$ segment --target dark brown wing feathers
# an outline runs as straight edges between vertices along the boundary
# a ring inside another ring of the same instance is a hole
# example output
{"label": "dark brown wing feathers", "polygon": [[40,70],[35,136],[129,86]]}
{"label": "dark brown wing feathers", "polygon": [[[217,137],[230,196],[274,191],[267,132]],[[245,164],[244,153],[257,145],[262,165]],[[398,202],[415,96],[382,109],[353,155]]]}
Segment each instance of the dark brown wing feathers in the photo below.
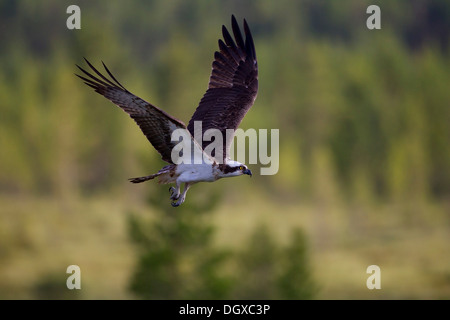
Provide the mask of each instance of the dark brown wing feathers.
{"label": "dark brown wing feathers", "polygon": [[[224,138],[226,137],[226,129],[231,129],[236,130],[247,112],[253,104],[257,94],[258,84],[258,78],[256,54],[253,39],[250,30],[246,21],[244,19],[244,27],[245,41],[238,24],[234,16],[232,16],[232,28],[234,40],[224,25],[222,28],[223,40],[218,41],[220,51],[215,52],[210,79],[207,91],[201,100],[188,125],[188,129],[193,137],[194,135],[194,121],[202,121],[202,129],[203,133],[209,129],[217,129],[221,131]],[[230,145],[232,140],[224,141],[224,149],[228,154]],[[209,141],[203,141],[203,149],[211,142]]]}
{"label": "dark brown wing feathers", "polygon": [[103,65],[111,79],[107,78],[96,69],[90,62],[85,59],[87,63],[97,76],[96,76],[77,65],[78,68],[83,72],[85,76],[78,75],[86,84],[124,110],[139,126],[144,134],[150,142],[159,153],[164,161],[172,163],[171,154],[173,147],[177,142],[171,142],[171,135],[174,129],[179,128],[186,128],[184,123],[172,117],[163,111],[131,93],[120,84],[105,65]]}
{"label": "dark brown wing feathers", "polygon": [[[202,134],[209,129],[219,129],[226,138],[226,129],[236,130],[247,112],[253,104],[257,94],[258,84],[257,64],[254,43],[251,33],[246,21],[244,19],[244,27],[245,41],[242,35],[239,26],[234,16],[232,16],[232,28],[234,40],[224,25],[222,29],[223,39],[218,41],[220,51],[215,52],[208,89],[199,104],[187,127],[192,136],[194,136],[194,121],[202,121]],[[177,142],[171,142],[171,133],[177,128],[186,128],[185,124],[128,91],[113,75],[102,61],[102,63],[108,75],[109,79],[95,68],[90,62],[85,59],[95,75],[77,66],[85,76],[78,75],[86,84],[121,108],[133,118],[147,138],[161,155],[163,160],[172,163],[171,152]],[[223,156],[227,156],[232,139],[224,141],[223,149],[227,152]],[[211,141],[204,141],[202,148],[206,147]]]}

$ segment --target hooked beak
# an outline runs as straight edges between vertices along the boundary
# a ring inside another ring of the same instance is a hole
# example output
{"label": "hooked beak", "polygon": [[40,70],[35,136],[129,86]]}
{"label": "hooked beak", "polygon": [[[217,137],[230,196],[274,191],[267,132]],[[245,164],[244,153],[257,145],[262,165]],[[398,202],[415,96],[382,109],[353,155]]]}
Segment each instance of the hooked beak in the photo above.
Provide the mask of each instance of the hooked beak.
{"label": "hooked beak", "polygon": [[252,176],[252,173],[250,169],[247,169],[243,171],[243,173],[248,175]]}

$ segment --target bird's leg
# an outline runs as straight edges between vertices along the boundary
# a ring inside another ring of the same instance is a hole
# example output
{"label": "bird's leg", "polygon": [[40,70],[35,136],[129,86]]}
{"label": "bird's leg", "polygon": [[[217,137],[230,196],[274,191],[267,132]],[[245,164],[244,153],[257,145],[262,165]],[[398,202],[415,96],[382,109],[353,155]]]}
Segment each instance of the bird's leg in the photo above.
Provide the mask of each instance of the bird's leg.
{"label": "bird's leg", "polygon": [[180,195],[180,191],[181,183],[176,182],[176,188],[174,187],[170,187],[169,190],[171,194],[170,199],[173,200],[178,200],[178,199]]}
{"label": "bird's leg", "polygon": [[185,201],[186,195],[187,192],[190,187],[190,185],[189,183],[185,183],[185,186],[183,192],[179,197],[177,202],[173,202],[171,203],[173,207],[177,207],[183,203]]}

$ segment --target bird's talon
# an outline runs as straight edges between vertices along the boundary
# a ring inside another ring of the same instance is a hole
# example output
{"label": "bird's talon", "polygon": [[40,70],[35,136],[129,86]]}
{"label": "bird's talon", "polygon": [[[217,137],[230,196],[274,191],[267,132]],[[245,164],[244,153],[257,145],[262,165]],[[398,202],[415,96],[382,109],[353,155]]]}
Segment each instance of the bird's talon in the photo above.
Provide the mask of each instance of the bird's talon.
{"label": "bird's talon", "polygon": [[177,202],[171,202],[171,205],[174,207],[178,207],[180,204]]}
{"label": "bird's talon", "polygon": [[179,193],[177,193],[175,188],[174,187],[170,187],[169,189],[170,195],[171,193],[170,199],[173,200],[178,200],[179,196]]}

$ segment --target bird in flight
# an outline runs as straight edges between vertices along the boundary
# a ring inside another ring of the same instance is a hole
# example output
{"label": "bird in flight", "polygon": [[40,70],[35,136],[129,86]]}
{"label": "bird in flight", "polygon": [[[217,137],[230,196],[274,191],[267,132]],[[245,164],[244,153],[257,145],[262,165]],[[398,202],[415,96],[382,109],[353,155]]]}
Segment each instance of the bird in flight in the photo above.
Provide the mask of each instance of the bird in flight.
{"label": "bird in flight", "polygon": [[[162,110],[131,93],[116,79],[103,62],[103,66],[110,78],[99,72],[86,58],[85,61],[93,71],[89,72],[77,65],[84,75],[77,75],[87,85],[121,108],[135,121],[149,141],[168,164],[156,173],[146,176],[130,179],[131,183],[139,183],[156,178],[161,183],[165,184],[174,183],[175,187],[169,188],[172,207],[176,207],[182,204],[185,200],[187,192],[192,185],[199,182],[213,182],[222,178],[253,174],[246,165],[229,158],[230,147],[236,130],[256,99],[258,87],[258,70],[254,42],[249,28],[245,18],[243,23],[245,39],[233,14],[231,21],[234,40],[225,26],[222,26],[223,39],[218,40],[219,50],[215,52],[208,88],[187,126],[181,121],[173,117]],[[211,129],[222,134],[221,146],[209,152],[205,150],[212,142],[197,138],[195,130],[201,124],[201,135]],[[178,140],[172,138],[175,132],[182,136]],[[181,146],[181,152],[173,152]],[[184,188],[181,193],[181,187],[184,182]],[[184,151],[190,149],[190,154]],[[232,134],[226,134],[231,130]],[[187,159],[191,161],[182,161]]]}

